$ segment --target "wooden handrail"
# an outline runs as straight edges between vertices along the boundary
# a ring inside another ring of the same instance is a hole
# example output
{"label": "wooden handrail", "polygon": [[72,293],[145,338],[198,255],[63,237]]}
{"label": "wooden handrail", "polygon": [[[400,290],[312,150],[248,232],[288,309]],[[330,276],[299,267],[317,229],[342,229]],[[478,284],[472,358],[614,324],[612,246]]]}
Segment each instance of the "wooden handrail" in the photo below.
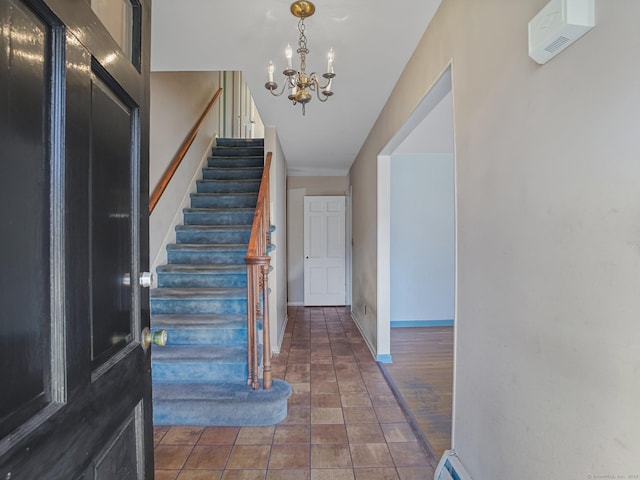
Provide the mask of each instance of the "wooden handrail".
{"label": "wooden handrail", "polygon": [[149,204],[149,214],[151,214],[168,185],[187,153],[190,147],[194,141],[206,117],[222,92],[222,88],[219,88],[214,95],[193,127],[184,140],[156,186],[150,197]]}
{"label": "wooden handrail", "polygon": [[270,201],[269,197],[270,187],[270,167],[273,153],[269,152],[266,156],[247,252],[245,259],[247,266],[247,311],[248,333],[248,378],[247,383],[255,390],[260,389],[259,372],[257,327],[258,317],[262,316],[263,342],[262,356],[263,382],[263,387],[266,391],[272,387],[270,332],[269,327],[268,277],[270,265],[270,258],[267,251],[270,241]]}

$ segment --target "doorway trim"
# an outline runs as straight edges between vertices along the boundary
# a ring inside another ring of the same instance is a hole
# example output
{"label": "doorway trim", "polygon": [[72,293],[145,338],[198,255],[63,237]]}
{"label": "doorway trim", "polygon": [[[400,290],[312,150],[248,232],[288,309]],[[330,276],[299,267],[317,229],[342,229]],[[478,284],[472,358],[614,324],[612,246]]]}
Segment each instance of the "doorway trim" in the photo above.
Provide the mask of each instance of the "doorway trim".
{"label": "doorway trim", "polygon": [[[391,317],[390,273],[391,269],[391,231],[390,227],[391,205],[391,155],[401,144],[432,111],[449,92],[453,92],[453,83],[452,78],[453,60],[451,59],[437,79],[428,89],[424,97],[391,139],[379,153],[377,157],[377,337],[376,360],[385,363],[392,363],[392,357],[390,349]],[[456,185],[455,124],[454,120],[454,197],[457,198],[456,192]],[[455,256],[456,285],[455,295],[457,299],[457,237],[456,235]],[[457,232],[457,203],[454,198],[454,211]],[[457,310],[457,303],[456,299],[454,308]],[[453,317],[457,318],[456,310]]]}

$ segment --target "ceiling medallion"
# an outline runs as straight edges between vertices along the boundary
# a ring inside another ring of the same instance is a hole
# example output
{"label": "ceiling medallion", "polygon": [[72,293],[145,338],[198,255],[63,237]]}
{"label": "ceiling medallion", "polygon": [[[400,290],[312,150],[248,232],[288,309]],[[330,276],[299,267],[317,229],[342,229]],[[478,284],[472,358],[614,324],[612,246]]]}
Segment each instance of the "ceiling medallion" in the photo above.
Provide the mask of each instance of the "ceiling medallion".
{"label": "ceiling medallion", "polygon": [[298,23],[299,36],[297,52],[300,58],[298,70],[293,69],[292,62],[293,49],[289,44],[285,50],[285,56],[287,60],[287,68],[282,72],[285,77],[283,86],[279,93],[274,93],[278,86],[274,79],[275,65],[270,61],[268,67],[268,81],[264,86],[275,96],[281,96],[287,88],[289,92],[287,97],[293,105],[302,104],[302,114],[305,115],[305,105],[312,99],[314,91],[321,102],[325,102],[333,93],[331,89],[333,80],[335,76],[333,64],[334,58],[333,48],[329,50],[327,57],[327,72],[321,75],[327,81],[324,86],[320,85],[320,76],[314,72],[306,74],[306,56],[308,52],[304,20],[315,13],[315,5],[309,1],[296,1],[291,5],[290,10],[293,15],[300,19]]}

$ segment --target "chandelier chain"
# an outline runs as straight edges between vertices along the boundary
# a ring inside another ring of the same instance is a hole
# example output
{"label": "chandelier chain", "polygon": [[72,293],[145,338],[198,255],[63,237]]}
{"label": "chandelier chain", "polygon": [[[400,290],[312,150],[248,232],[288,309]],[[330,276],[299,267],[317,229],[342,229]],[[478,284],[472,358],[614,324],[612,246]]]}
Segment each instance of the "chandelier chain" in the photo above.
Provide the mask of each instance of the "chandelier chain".
{"label": "chandelier chain", "polygon": [[306,53],[308,52],[307,45],[307,40],[305,32],[304,16],[300,18],[298,24],[298,28],[300,33],[298,43],[298,47],[299,47],[297,51],[300,55],[300,68],[302,72],[306,72]]}

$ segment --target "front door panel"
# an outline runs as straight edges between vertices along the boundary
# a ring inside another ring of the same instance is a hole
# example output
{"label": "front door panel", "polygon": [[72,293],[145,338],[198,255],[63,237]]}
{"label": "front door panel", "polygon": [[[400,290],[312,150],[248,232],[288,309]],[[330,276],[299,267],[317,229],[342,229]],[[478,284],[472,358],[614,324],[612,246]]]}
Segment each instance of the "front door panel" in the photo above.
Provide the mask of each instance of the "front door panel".
{"label": "front door panel", "polygon": [[0,144],[2,148],[0,183],[0,220],[5,228],[0,256],[3,267],[0,288],[0,382],[0,479],[92,480],[153,478],[150,357],[140,344],[140,331],[149,325],[148,294],[137,285],[140,270],[148,269],[148,101],[149,6],[147,1],[127,0],[140,24],[130,30],[141,34],[131,50],[124,52],[90,7],[90,2],[62,0],[0,0]]}
{"label": "front door panel", "polygon": [[[47,351],[50,317],[50,289],[49,266],[50,251],[49,172],[49,157],[45,147],[47,139],[47,103],[50,97],[47,74],[50,69],[47,54],[51,38],[49,28],[38,16],[19,1],[0,2],[0,14],[3,19],[2,39],[3,53],[0,57],[0,144],[2,151],[0,182],[0,223],[3,227],[3,239],[0,257],[2,272],[0,279],[0,366],[0,437],[4,436],[21,423],[46,405],[50,398],[47,377],[50,369]],[[29,38],[38,38],[39,42],[31,42]]]}
{"label": "front door panel", "polygon": [[133,340],[131,271],[132,263],[132,213],[131,209],[133,172],[132,145],[133,114],[132,108],[126,105],[106,82],[100,80],[95,74],[91,84],[91,111],[90,212],[92,358],[96,365]]}

